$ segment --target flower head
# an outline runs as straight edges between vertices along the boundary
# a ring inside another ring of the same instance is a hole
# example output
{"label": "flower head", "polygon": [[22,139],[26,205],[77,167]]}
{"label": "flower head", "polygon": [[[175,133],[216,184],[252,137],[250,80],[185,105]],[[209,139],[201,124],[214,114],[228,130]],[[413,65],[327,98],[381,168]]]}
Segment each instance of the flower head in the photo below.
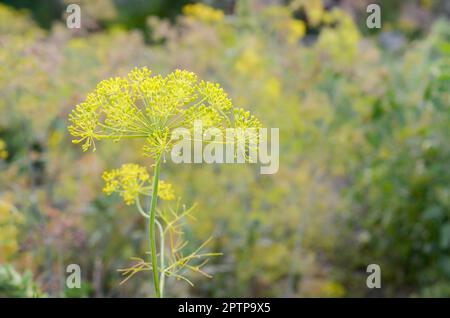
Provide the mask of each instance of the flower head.
{"label": "flower head", "polygon": [[159,180],[158,192],[158,196],[163,200],[169,201],[174,200],[175,200],[175,193],[172,184],[161,180],[160,182]]}
{"label": "flower head", "polygon": [[[150,177],[146,168],[136,164],[124,164],[118,169],[114,169],[110,171],[104,171],[103,176],[105,183],[103,190],[107,195],[111,195],[113,193],[118,193],[124,200],[127,205],[131,205],[137,202],[140,195],[149,195],[151,187],[150,182]],[[158,189],[158,196],[163,200],[174,200],[175,196],[172,184],[161,180]]]}
{"label": "flower head", "polygon": [[75,107],[69,117],[70,124],[69,131],[75,138],[74,143],[83,143],[84,152],[92,147],[95,151],[95,141],[106,139],[117,141],[126,138],[141,138],[147,142],[143,148],[145,154],[155,158],[159,157],[163,153],[172,149],[171,132],[175,129],[181,127],[192,129],[195,120],[202,120],[204,127],[231,128],[237,126],[247,125],[241,128],[260,128],[260,122],[252,116],[248,115],[246,120],[240,120],[231,101],[224,90],[217,84],[199,80],[195,74],[187,71],[177,70],[164,77],[160,75],[152,76],[152,72],[145,67],[140,69],[136,68],[125,77],[118,77],[105,80],[99,83],[94,91],[88,95],[85,101]]}
{"label": "flower head", "polygon": [[188,4],[183,7],[183,11],[184,15],[193,19],[207,23],[211,23],[218,22],[222,21],[224,19],[224,15],[222,11],[213,8],[204,4],[197,3],[195,4]]}

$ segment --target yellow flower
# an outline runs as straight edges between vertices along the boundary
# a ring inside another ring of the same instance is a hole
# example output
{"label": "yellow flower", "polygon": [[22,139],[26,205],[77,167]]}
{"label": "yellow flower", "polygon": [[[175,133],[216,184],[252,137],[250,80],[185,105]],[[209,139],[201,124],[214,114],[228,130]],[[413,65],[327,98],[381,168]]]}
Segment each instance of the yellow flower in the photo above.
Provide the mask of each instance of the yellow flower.
{"label": "yellow flower", "polygon": [[[149,196],[151,191],[150,177],[146,168],[136,164],[124,164],[118,169],[114,169],[110,171],[104,171],[103,176],[105,183],[103,190],[108,196],[114,193],[118,193],[124,200],[127,205],[131,205],[136,203],[140,195]],[[163,200],[175,200],[175,195],[172,184],[166,182],[162,180],[159,181],[158,196]]]}
{"label": "yellow flower", "polygon": [[220,22],[224,19],[224,15],[222,11],[211,7],[201,3],[194,4],[188,4],[183,7],[183,14],[188,17],[192,18],[196,20],[208,23]]}
{"label": "yellow flower", "polygon": [[306,27],[303,21],[292,19],[290,19],[287,23],[288,34],[287,35],[287,42],[291,44],[297,43],[305,34],[306,32]]}
{"label": "yellow flower", "polygon": [[293,18],[293,14],[292,10],[287,7],[275,5],[269,6],[263,11],[264,16],[269,20],[267,24],[270,27],[272,27],[279,37],[285,41],[290,44],[294,44],[298,42],[305,35],[306,31],[306,26],[304,22],[300,20]]}
{"label": "yellow flower", "polygon": [[[162,153],[170,151],[173,144],[170,133],[175,129],[181,127],[192,129],[195,120],[200,119],[205,121],[204,126],[215,126],[219,128],[234,128],[236,124],[234,120],[234,108],[225,91],[217,84],[198,80],[197,76],[192,72],[177,70],[164,77],[160,75],[152,76],[152,72],[145,67],[140,69],[135,69],[125,77],[117,77],[100,82],[92,93],[88,94],[86,100],[77,106],[69,116],[70,125],[68,130],[75,138],[74,143],[83,143],[83,151],[88,150],[91,146],[95,150],[95,140],[111,139],[116,142],[124,138],[141,138],[147,142],[143,148],[145,154],[154,158],[160,157]],[[255,121],[247,121],[248,125],[260,123]],[[260,128],[251,126],[250,128]]]}
{"label": "yellow flower", "polygon": [[306,14],[308,18],[309,23],[311,23],[311,25],[316,26],[322,21],[325,11],[323,5],[322,0],[301,0],[300,2],[299,0],[300,6],[301,7],[303,7],[306,12]]}
{"label": "yellow flower", "polygon": [[146,169],[136,164],[124,164],[120,169],[116,169],[109,171],[105,171],[103,174],[103,178],[105,182],[105,186],[103,190],[108,196],[115,192],[118,192],[128,206],[135,203],[140,194],[146,195],[145,188],[149,186],[145,183],[150,179]]}
{"label": "yellow flower", "polygon": [[158,196],[163,200],[169,201],[175,199],[175,195],[173,187],[173,185],[162,180],[160,182],[159,180],[158,192]]}

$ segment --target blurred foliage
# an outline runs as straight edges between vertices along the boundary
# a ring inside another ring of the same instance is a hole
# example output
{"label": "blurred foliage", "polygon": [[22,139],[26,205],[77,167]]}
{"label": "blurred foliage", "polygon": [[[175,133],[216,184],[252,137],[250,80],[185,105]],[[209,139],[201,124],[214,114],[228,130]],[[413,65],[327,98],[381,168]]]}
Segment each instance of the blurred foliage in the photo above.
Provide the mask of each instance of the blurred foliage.
{"label": "blurred foliage", "polygon": [[2,0],[1,2],[7,5],[15,7],[19,9],[26,9],[30,10],[35,21],[42,27],[46,28],[50,28],[54,20],[61,18],[61,14],[64,9],[63,5],[63,1],[59,0]]}
{"label": "blurred foliage", "polygon": [[153,15],[172,18],[181,12],[182,7],[186,4],[193,1],[185,0],[172,0],[168,1],[164,0],[97,0],[93,1],[87,0],[0,0],[7,5],[13,6],[19,9],[26,9],[30,11],[35,21],[42,27],[49,30],[54,22],[55,23],[63,21],[66,8],[69,4],[78,4],[82,8],[83,22],[87,24],[85,27],[103,28],[115,25],[119,25],[126,28],[137,28],[144,29],[147,15]]}
{"label": "blurred foliage", "polygon": [[[121,286],[119,269],[127,265],[125,259],[146,252],[144,220],[120,200],[102,194],[101,172],[128,162],[149,165],[140,158],[140,144],[116,145],[98,148],[100,155],[84,154],[72,145],[65,127],[68,112],[102,79],[126,74],[135,67],[147,66],[157,73],[168,74],[176,68],[188,69],[206,80],[219,82],[230,95],[234,105],[250,109],[266,127],[280,127],[280,171],[274,175],[260,175],[258,167],[247,165],[177,165],[165,162],[163,179],[178,181],[173,186],[189,207],[197,201],[197,220],[184,229],[187,240],[197,242],[213,233],[210,249],[224,253],[205,266],[204,271],[215,275],[211,281],[189,276],[195,287],[168,283],[167,296],[450,296],[450,203],[449,86],[450,31],[448,19],[431,20],[415,27],[414,37],[394,24],[401,21],[394,17],[378,34],[368,36],[343,7],[323,7],[319,0],[314,6],[251,6],[243,0],[233,14],[222,14],[203,5],[189,6],[174,21],[146,14],[144,27],[153,44],[147,45],[142,32],[110,26],[102,31],[80,34],[57,22],[47,31],[41,30],[25,12],[0,4],[0,139],[4,141],[8,156],[0,161],[0,199],[21,212],[22,222],[14,225],[17,248],[0,256],[2,263],[6,258],[20,272],[30,270],[42,290],[52,296],[75,294],[65,291],[65,265],[76,262],[83,270],[83,290],[77,296],[148,296],[148,279],[132,280]],[[383,289],[371,292],[365,285],[367,264],[381,264]],[[444,3],[436,0],[429,8],[420,3],[419,9],[430,15]],[[400,44],[384,40],[394,29],[404,37]],[[110,17],[92,18],[100,23]],[[0,215],[12,215],[9,207]]]}
{"label": "blurred foliage", "polygon": [[32,273],[28,272],[24,275],[20,275],[11,265],[5,264],[7,265],[0,265],[0,297],[28,298],[33,297],[40,297],[45,296],[38,292],[32,280],[31,274]]}

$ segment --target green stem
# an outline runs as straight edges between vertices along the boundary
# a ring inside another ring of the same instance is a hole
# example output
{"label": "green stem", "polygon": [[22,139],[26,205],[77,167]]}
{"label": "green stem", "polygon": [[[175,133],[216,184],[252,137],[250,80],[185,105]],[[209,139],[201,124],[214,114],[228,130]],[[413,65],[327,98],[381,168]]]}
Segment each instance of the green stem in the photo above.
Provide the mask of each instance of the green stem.
{"label": "green stem", "polygon": [[160,297],[163,298],[164,296],[165,274],[164,269],[165,265],[164,258],[164,250],[165,246],[164,241],[164,234],[165,234],[162,226],[158,220],[155,220],[155,222],[158,227],[160,235],[160,266],[161,270],[160,279]]}
{"label": "green stem", "polygon": [[156,295],[157,298],[161,298],[160,288],[159,283],[159,274],[157,260],[156,249],[155,226],[155,216],[156,210],[158,189],[160,168],[160,157],[158,157],[155,162],[153,182],[152,191],[150,211],[149,226],[149,237],[151,252],[151,259],[153,275],[153,282]]}
{"label": "green stem", "polygon": [[[165,238],[164,240],[165,232],[160,222],[155,217],[155,223],[157,226],[159,230],[160,238],[160,267],[161,271],[160,278],[160,293],[162,299],[164,296],[165,274],[164,270],[165,266],[164,258]],[[139,197],[136,202],[136,206],[141,215],[145,217],[146,219],[150,219],[150,217],[143,209],[140,202]]]}

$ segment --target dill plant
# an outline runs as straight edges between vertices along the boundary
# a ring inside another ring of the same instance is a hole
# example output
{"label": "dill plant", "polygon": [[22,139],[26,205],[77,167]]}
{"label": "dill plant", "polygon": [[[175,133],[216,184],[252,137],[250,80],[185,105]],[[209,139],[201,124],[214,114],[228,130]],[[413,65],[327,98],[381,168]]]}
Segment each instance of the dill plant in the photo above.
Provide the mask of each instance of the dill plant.
{"label": "dill plant", "polygon": [[[151,262],[136,258],[138,262],[133,267],[122,270],[129,277],[142,270],[151,270],[153,274],[153,283],[156,297],[163,297],[165,277],[171,276],[191,282],[179,272],[185,268],[209,276],[200,269],[208,260],[196,265],[191,265],[192,261],[220,254],[216,253],[201,253],[201,249],[207,244],[209,239],[185,257],[181,251],[187,243],[183,241],[174,241],[173,236],[182,236],[181,223],[184,218],[190,216],[193,207],[187,209],[177,201],[176,207],[168,210],[157,209],[158,198],[165,200],[175,200],[172,184],[160,180],[160,170],[163,157],[172,150],[174,143],[170,135],[177,127],[194,131],[194,122],[201,121],[204,128],[225,129],[229,128],[252,129],[259,129],[261,125],[258,119],[243,109],[234,106],[224,90],[218,84],[200,80],[194,73],[182,70],[176,70],[165,77],[153,74],[147,67],[134,69],[125,77],[117,77],[102,81],[97,86],[95,90],[87,95],[86,100],[75,107],[69,116],[69,131],[75,138],[73,142],[82,145],[83,151],[96,148],[96,142],[106,140],[119,141],[138,138],[143,141],[142,153],[153,161],[152,169],[153,173],[152,181],[146,168],[135,164],[125,164],[120,169],[104,172],[103,177],[106,183],[104,190],[105,194],[119,193],[128,205],[134,204],[142,216],[148,219]],[[170,263],[165,267],[164,242],[166,235],[170,238],[171,254],[166,256]],[[140,199],[141,195],[150,197],[150,207],[145,211]],[[158,264],[155,226],[159,229],[160,259]]]}

